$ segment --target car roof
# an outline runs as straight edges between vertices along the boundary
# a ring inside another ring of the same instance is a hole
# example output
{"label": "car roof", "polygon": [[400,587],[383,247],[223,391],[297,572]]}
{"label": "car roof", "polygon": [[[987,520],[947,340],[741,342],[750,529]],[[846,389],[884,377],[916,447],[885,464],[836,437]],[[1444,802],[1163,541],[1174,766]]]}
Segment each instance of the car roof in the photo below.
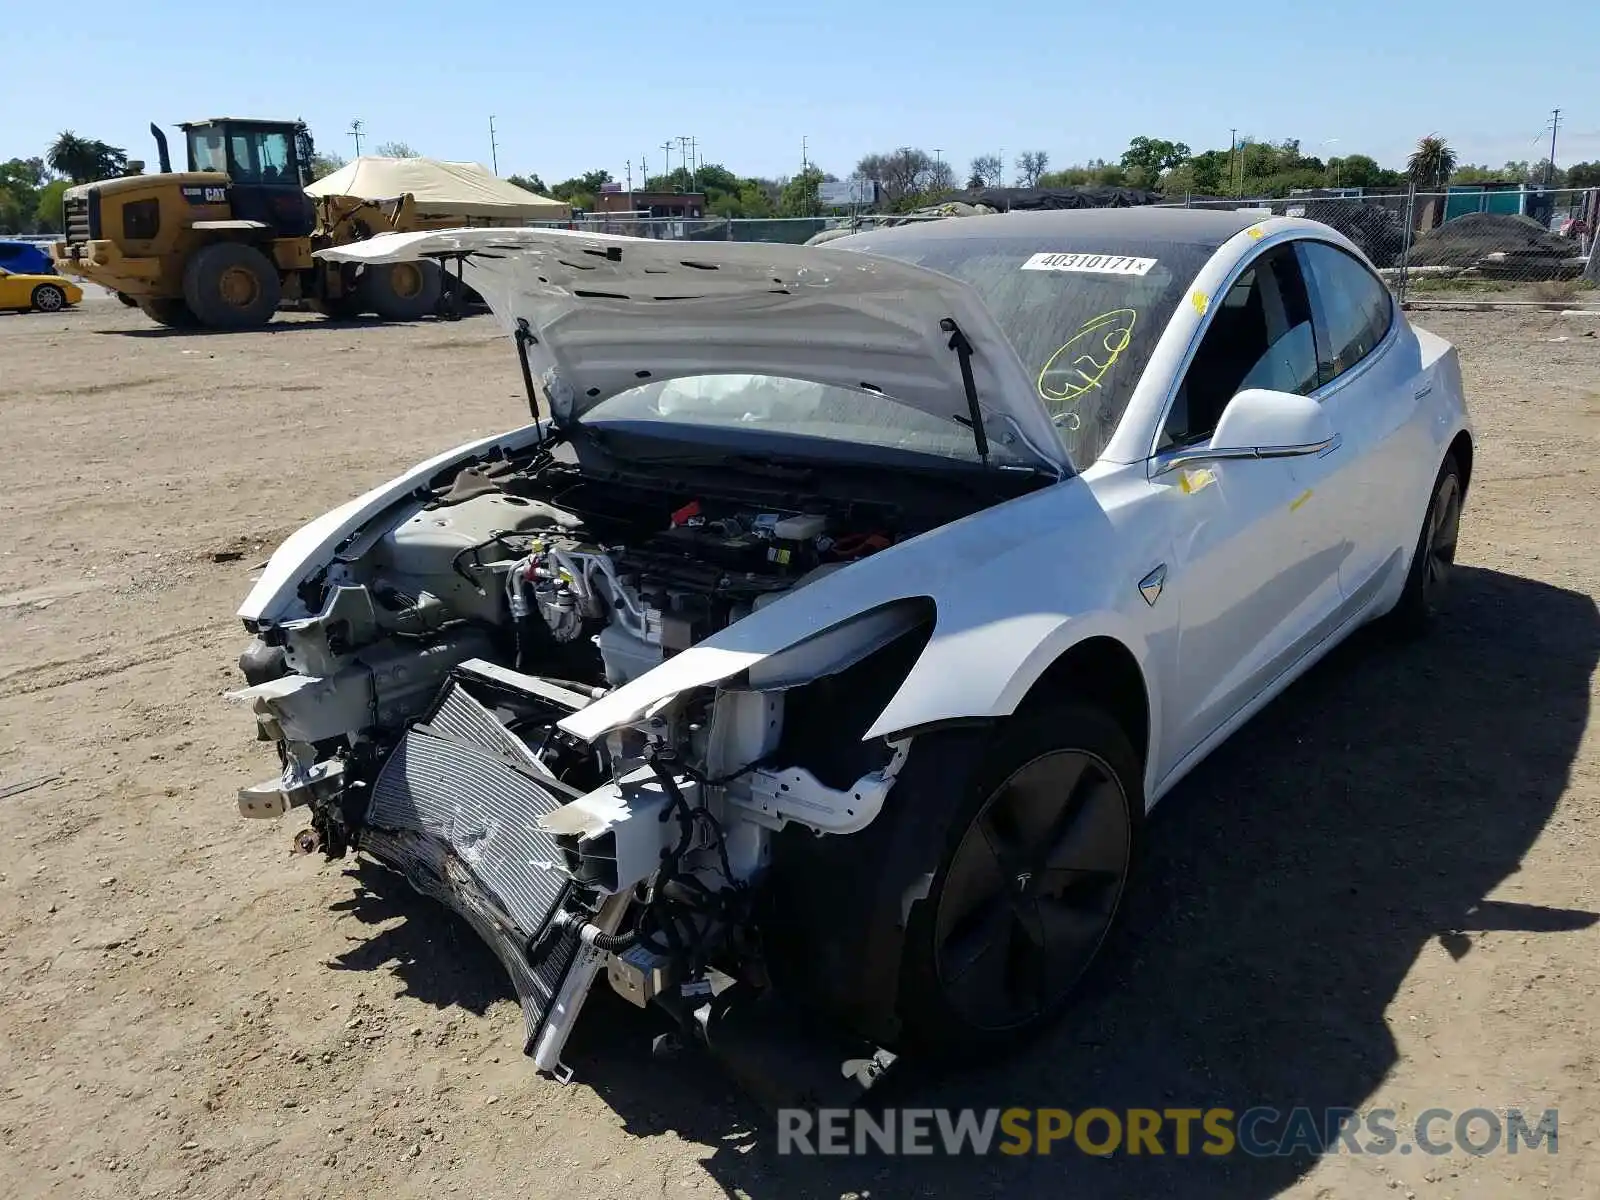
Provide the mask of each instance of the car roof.
{"label": "car roof", "polygon": [[935,240],[986,237],[1045,240],[1053,236],[1114,239],[1118,242],[1146,240],[1217,248],[1237,234],[1263,220],[1260,210],[1242,212],[1233,210],[1195,209],[1143,205],[1135,206],[1025,211],[909,222],[903,225],[861,231],[828,243],[832,246],[845,246],[853,239],[870,237],[879,246],[894,240]]}

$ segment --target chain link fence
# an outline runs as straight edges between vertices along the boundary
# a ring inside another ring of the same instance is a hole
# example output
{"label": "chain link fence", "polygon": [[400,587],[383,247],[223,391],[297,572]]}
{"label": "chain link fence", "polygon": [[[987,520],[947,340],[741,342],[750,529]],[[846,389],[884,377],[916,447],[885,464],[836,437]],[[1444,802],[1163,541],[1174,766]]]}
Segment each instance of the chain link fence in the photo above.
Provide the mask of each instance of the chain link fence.
{"label": "chain link fence", "polygon": [[[1593,254],[1600,224],[1600,189],[1466,188],[1435,192],[1392,189],[1322,193],[1266,199],[1194,197],[1164,202],[1163,206],[1220,208],[1273,216],[1298,216],[1320,221],[1343,233],[1364,252],[1403,304],[1411,306],[1481,305],[1600,309],[1600,257]],[[770,219],[707,219],[641,218],[595,214],[573,221],[572,227],[597,232],[686,241],[718,240],[802,244],[827,234],[838,235],[883,224],[942,218],[884,214]]]}
{"label": "chain link fence", "polygon": [[1318,220],[1342,232],[1366,254],[1402,303],[1412,306],[1474,305],[1600,308],[1600,265],[1593,253],[1600,216],[1600,189],[1469,188],[1430,193],[1401,189],[1350,194],[1318,194],[1267,199],[1195,198],[1168,202],[1169,206],[1223,208],[1274,216],[1298,216]]}

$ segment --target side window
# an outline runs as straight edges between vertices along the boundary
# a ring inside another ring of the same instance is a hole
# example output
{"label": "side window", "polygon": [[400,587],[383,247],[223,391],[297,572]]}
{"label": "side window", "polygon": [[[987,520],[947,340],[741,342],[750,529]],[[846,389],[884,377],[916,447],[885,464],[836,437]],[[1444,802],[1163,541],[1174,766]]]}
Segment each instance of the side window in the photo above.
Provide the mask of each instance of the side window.
{"label": "side window", "polygon": [[1265,252],[1239,276],[1226,294],[1214,300],[1208,324],[1177,393],[1158,444],[1158,450],[1197,443],[1211,436],[1229,400],[1241,390],[1256,387],[1307,395],[1318,386],[1317,352],[1305,284],[1293,246],[1287,243]]}
{"label": "side window", "polygon": [[289,169],[290,157],[290,144],[286,135],[277,131],[257,135],[262,182],[295,182],[294,178]]}
{"label": "side window", "polygon": [[259,167],[252,152],[254,148],[250,136],[235,134],[230,137],[231,176],[235,182],[255,183],[260,182]]}
{"label": "side window", "polygon": [[1327,243],[1305,241],[1300,243],[1311,299],[1317,315],[1319,386],[1325,385],[1366,358],[1385,337],[1393,321],[1393,302],[1387,287],[1355,257]]}

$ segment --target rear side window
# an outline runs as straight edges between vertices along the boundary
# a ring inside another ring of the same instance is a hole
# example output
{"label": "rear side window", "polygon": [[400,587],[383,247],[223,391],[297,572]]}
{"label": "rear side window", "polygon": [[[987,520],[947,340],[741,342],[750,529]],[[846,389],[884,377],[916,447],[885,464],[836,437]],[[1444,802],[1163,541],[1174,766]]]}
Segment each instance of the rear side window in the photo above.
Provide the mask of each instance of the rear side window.
{"label": "rear side window", "polygon": [[1365,359],[1383,341],[1393,321],[1393,301],[1387,288],[1365,265],[1344,250],[1325,243],[1304,240],[1298,244],[1316,320],[1319,385],[1323,387]]}

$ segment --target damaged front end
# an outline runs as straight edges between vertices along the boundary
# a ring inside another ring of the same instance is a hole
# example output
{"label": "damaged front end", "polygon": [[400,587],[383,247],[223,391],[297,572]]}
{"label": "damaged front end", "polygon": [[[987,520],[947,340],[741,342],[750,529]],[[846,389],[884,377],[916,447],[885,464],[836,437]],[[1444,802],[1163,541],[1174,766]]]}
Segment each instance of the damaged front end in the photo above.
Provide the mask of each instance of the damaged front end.
{"label": "damaged front end", "polygon": [[[239,793],[242,814],[271,817],[301,809],[308,820],[295,848],[335,856],[360,851],[403,873],[414,887],[462,916],[494,951],[512,979],[526,1022],[525,1050],[539,1069],[564,1080],[563,1048],[598,975],[632,1005],[663,1009],[755,1091],[787,1104],[800,1094],[848,1099],[870,1085],[894,1056],[837,1030],[823,1031],[773,997],[772,943],[763,921],[763,887],[781,830],[812,836],[860,831],[880,813],[908,752],[909,742],[862,738],[924,645],[933,620],[930,604],[905,600],[858,616],[709,684],[686,688],[637,712],[623,691],[518,671],[481,656],[454,660],[438,674],[416,661],[406,674],[432,697],[392,738],[370,721],[356,738],[333,732],[356,703],[393,704],[371,668],[353,694],[328,680],[286,672],[235,694],[253,704],[262,735],[279,743],[283,774]],[[285,665],[257,643],[245,658],[257,676]],[[607,696],[613,715],[585,721],[585,713]],[[463,643],[452,640],[440,656],[458,658]]]}

